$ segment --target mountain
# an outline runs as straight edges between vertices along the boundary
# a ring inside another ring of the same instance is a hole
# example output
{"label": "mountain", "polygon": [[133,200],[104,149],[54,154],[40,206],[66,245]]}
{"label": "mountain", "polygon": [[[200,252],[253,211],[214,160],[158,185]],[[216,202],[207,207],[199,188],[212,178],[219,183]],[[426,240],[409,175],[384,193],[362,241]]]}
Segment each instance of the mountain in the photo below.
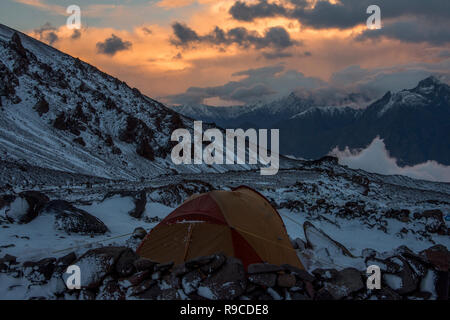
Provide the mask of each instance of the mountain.
{"label": "mountain", "polygon": [[242,106],[221,107],[217,107],[205,105],[193,105],[173,106],[172,109],[182,114],[191,118],[196,119],[215,124],[223,128],[266,128],[271,127],[277,122],[291,117],[313,106],[315,102],[311,99],[306,99],[298,97],[294,92],[288,96],[269,103],[259,103]]}
{"label": "mountain", "polygon": [[432,76],[421,81],[415,88],[394,93],[390,92],[364,109],[357,109],[337,107],[319,108],[310,109],[278,124],[280,130],[281,152],[307,158],[319,158],[337,146],[341,149],[348,147],[358,149],[367,147],[377,135],[383,139],[391,156],[397,159],[399,165],[412,165],[425,162],[429,160],[434,160],[442,164],[450,165],[450,121],[450,87]]}
{"label": "mountain", "polygon": [[174,143],[170,141],[172,132],[178,128],[186,128],[193,134],[193,120],[176,113],[162,104],[142,94],[138,90],[84,62],[61,52],[34,39],[0,24],[0,161],[15,162],[28,166],[35,166],[63,172],[87,175],[113,179],[136,179],[176,172],[221,172],[229,170],[248,170],[249,166],[241,165],[221,166],[217,165],[175,166],[172,161],[170,155]]}
{"label": "mountain", "polygon": [[317,159],[323,157],[336,147],[343,149],[347,147],[358,149],[365,148],[378,136],[383,139],[391,156],[397,158],[399,166],[412,165],[432,160],[446,165],[450,165],[450,121],[450,90],[448,85],[431,76],[420,82],[415,88],[394,93],[389,92],[383,97],[363,108],[361,103],[368,101],[367,97],[350,94],[335,103],[340,106],[331,106],[325,97],[300,97],[293,93],[287,97],[270,103],[236,107],[186,106],[174,107],[173,109],[189,117],[215,123],[226,128],[280,128],[280,153],[308,159]]}

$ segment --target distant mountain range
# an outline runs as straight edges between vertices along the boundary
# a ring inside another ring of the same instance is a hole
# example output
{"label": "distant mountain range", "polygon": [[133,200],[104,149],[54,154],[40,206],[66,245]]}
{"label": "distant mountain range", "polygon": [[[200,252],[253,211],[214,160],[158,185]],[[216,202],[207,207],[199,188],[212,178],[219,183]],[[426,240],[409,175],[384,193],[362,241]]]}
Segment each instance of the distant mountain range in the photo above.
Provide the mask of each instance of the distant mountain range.
{"label": "distant mountain range", "polygon": [[[292,94],[285,98],[268,104],[234,107],[188,106],[172,107],[177,111],[192,118],[215,123],[220,126],[228,128],[280,128],[280,153],[310,159],[316,159],[326,155],[335,147],[343,149],[347,146],[352,149],[361,149],[367,146],[378,136],[383,139],[391,156],[397,158],[399,166],[413,165],[431,160],[450,166],[450,87],[432,76],[421,81],[415,88],[394,93],[388,92],[380,99],[363,108],[343,106],[319,106],[311,99],[304,99]],[[348,101],[357,100],[354,96],[349,96]]]}

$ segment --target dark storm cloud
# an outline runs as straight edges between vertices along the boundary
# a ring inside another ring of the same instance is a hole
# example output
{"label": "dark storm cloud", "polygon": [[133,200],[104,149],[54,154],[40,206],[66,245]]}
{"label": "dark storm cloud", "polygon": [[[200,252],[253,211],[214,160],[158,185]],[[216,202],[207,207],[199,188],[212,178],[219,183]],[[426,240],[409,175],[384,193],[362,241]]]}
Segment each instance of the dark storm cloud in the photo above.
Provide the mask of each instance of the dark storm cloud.
{"label": "dark storm cloud", "polygon": [[47,43],[51,45],[60,39],[56,33],[57,29],[54,27],[48,22],[39,28],[34,30],[34,32],[38,35],[38,39]]}
{"label": "dark storm cloud", "polygon": [[115,36],[117,35],[112,34],[110,38],[106,38],[104,42],[99,42],[96,44],[98,52],[104,54],[108,55],[113,56],[119,51],[129,50],[132,46],[132,43],[128,41],[124,41],[119,37]]}
{"label": "dark storm cloud", "polygon": [[79,39],[81,36],[81,31],[77,29],[74,29],[74,30],[71,36],[71,39]]}
{"label": "dark storm cloud", "polygon": [[257,3],[252,5],[248,5],[244,2],[238,0],[230,9],[230,13],[235,19],[248,22],[253,20],[257,17],[271,17],[283,15],[286,15],[288,11],[284,6],[273,3],[270,3],[266,0],[262,0]]}
{"label": "dark storm cloud", "polygon": [[226,45],[236,44],[244,48],[253,47],[257,49],[268,48],[274,48],[280,50],[293,46],[296,42],[292,40],[288,32],[282,27],[272,27],[266,30],[264,34],[262,35],[255,31],[248,30],[243,27],[232,28],[232,29],[226,31],[216,26],[215,29],[208,34],[202,36],[186,25],[177,22],[172,25],[173,31],[173,37],[171,40],[172,44],[179,46],[185,46],[193,45],[197,43],[205,43],[213,45]]}
{"label": "dark storm cloud", "polygon": [[243,77],[242,80],[229,82],[221,86],[209,87],[191,87],[185,93],[170,96],[166,98],[173,104],[201,104],[205,99],[216,97],[226,101],[239,101],[245,103],[250,103],[263,100],[270,100],[276,97],[288,94],[294,89],[299,87],[307,89],[312,89],[322,86],[324,82],[316,78],[306,77],[300,72],[292,70],[284,70],[284,66],[279,65],[246,70],[234,73],[232,76],[237,77]]}
{"label": "dark storm cloud", "polygon": [[297,19],[304,25],[318,29],[325,28],[339,28],[341,29],[350,28],[360,24],[364,24],[368,16],[366,10],[370,5],[375,4],[381,8],[381,12],[382,18],[396,18],[402,16],[420,16],[435,20],[440,18],[444,23],[444,20],[450,18],[450,1],[446,0],[378,0],[374,2],[373,0],[340,0],[335,5],[325,0],[319,0],[313,8],[308,7],[305,0],[285,0],[285,5],[270,3],[266,0],[259,0],[258,2],[250,4],[242,1],[238,1],[231,7],[229,12],[234,19],[244,21],[253,21],[254,19],[267,17],[280,16]]}
{"label": "dark storm cloud", "polygon": [[177,22],[175,22],[172,26],[174,35],[174,39],[171,40],[172,44],[179,45],[183,46],[188,44],[199,40],[199,37],[196,32],[189,27],[185,24]]}
{"label": "dark storm cloud", "polygon": [[396,39],[401,41],[414,43],[425,42],[436,45],[442,45],[450,42],[450,34],[448,25],[445,26],[420,19],[410,19],[412,20],[397,21],[384,25],[382,29],[374,30],[367,30],[357,37],[358,40],[385,38]]}

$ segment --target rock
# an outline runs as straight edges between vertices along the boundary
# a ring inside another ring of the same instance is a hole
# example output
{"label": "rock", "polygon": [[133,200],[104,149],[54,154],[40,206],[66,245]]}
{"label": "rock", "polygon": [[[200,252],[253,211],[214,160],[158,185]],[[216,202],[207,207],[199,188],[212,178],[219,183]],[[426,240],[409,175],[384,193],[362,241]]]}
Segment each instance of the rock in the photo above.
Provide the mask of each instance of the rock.
{"label": "rock", "polygon": [[446,247],[442,245],[436,245],[434,246],[421,252],[420,255],[426,258],[429,262],[436,270],[447,271],[449,270],[450,262],[450,253]]}
{"label": "rock", "polygon": [[214,272],[220,268],[225,262],[227,259],[227,258],[223,253],[219,253],[214,255],[212,260],[209,263],[202,266],[200,268],[201,271],[207,274],[210,274]]}
{"label": "rock", "polygon": [[150,276],[151,272],[147,270],[145,271],[141,271],[134,274],[130,277],[125,280],[126,281],[128,281],[131,286],[136,286],[140,284]]}
{"label": "rock", "polygon": [[104,234],[109,230],[104,223],[95,217],[85,211],[75,207],[67,201],[57,200],[48,203],[42,211],[42,214],[55,215],[55,228],[58,230],[62,230],[68,233],[93,234]]}
{"label": "rock", "polygon": [[96,293],[91,290],[87,289],[81,289],[79,295],[78,299],[80,300],[91,301],[96,299]]}
{"label": "rock", "polygon": [[367,249],[363,249],[361,253],[361,256],[367,260],[367,259],[371,258],[375,258],[378,254],[376,250],[369,248],[365,248]]}
{"label": "rock", "polygon": [[429,219],[435,219],[439,221],[444,222],[443,215],[442,211],[438,209],[433,209],[435,210],[427,210],[423,212],[420,216]]}
{"label": "rock", "polygon": [[134,201],[135,207],[132,211],[129,212],[129,215],[133,217],[138,219],[142,217],[142,216],[145,211],[146,206],[147,202],[147,198],[146,193],[145,191],[141,191],[137,196]]}
{"label": "rock", "polygon": [[379,300],[402,300],[402,297],[397,293],[393,290],[388,287],[383,287],[379,290],[372,290],[372,296],[374,296]]}
{"label": "rock", "polygon": [[402,222],[409,222],[409,219],[410,211],[406,209],[397,210],[395,209],[391,209],[386,212],[385,213],[385,217],[388,218],[392,218]]}
{"label": "rock", "polygon": [[311,300],[311,298],[304,294],[299,293],[295,292],[296,293],[291,294],[291,299],[293,300],[302,301]]}
{"label": "rock", "polygon": [[[31,221],[38,216],[41,210],[49,200],[49,198],[43,194],[39,192],[33,191],[29,191],[25,192],[22,192],[9,203],[9,208],[5,212],[6,217],[12,222],[27,223]],[[12,200],[11,198],[8,200]]]}
{"label": "rock", "polygon": [[[152,300],[156,300],[163,290],[158,286],[156,281],[154,280],[146,280],[132,292],[132,295],[136,296],[141,299]],[[141,290],[141,288],[146,288],[145,290]]]}
{"label": "rock", "polygon": [[58,259],[57,259],[56,263],[55,272],[57,272],[61,274],[65,272],[69,266],[73,264],[73,263],[76,259],[77,258],[75,253],[73,252],[72,252],[68,254]]}
{"label": "rock", "polygon": [[131,275],[136,272],[136,267],[135,269],[134,263],[139,257],[133,250],[129,249],[126,249],[121,255],[116,263],[115,268],[116,272],[121,276],[126,277]]}
{"label": "rock", "polygon": [[204,298],[215,300],[231,300],[238,297],[244,293],[246,286],[245,270],[241,261],[233,257],[229,257],[221,268],[212,275],[203,281],[199,287],[197,293]]}
{"label": "rock", "polygon": [[190,269],[186,267],[186,264],[184,263],[183,263],[176,265],[172,270],[172,274],[179,277],[184,275],[190,271]]}
{"label": "rock", "polygon": [[34,107],[34,111],[35,109],[38,113],[40,117],[41,116],[49,111],[49,105],[47,101],[43,98],[41,98],[36,104]]}
{"label": "rock", "polygon": [[27,223],[31,221],[38,216],[40,212],[43,208],[49,201],[49,198],[44,194],[40,192],[34,191],[27,191],[21,193],[20,196],[21,197],[25,198],[29,205],[29,209],[27,212],[26,216],[21,219],[20,222],[23,223]]}
{"label": "rock", "polygon": [[319,268],[314,270],[311,272],[315,275],[314,276],[320,279],[325,281],[329,281],[333,279],[337,278],[338,272],[336,269],[325,269]]}
{"label": "rock", "polygon": [[[129,248],[123,247],[104,247],[90,250],[80,257],[74,264],[80,267],[82,276],[81,279],[81,284],[82,288],[94,289],[100,286],[103,279],[114,271],[115,264],[118,260],[123,252]],[[64,274],[63,277],[66,283],[67,274]]]}
{"label": "rock", "polygon": [[181,280],[183,291],[188,295],[189,295],[197,291],[201,281],[202,281],[204,277],[202,273],[197,270],[195,270],[190,272],[183,276],[182,281]]}
{"label": "rock", "polygon": [[137,271],[148,271],[153,272],[154,268],[157,264],[157,263],[152,261],[148,259],[142,258],[140,258],[134,261],[134,265]]}
{"label": "rock", "polygon": [[307,242],[308,247],[316,250],[322,248],[326,248],[330,255],[336,255],[341,254],[350,257],[354,257],[347,248],[338,242],[334,240],[321,230],[315,227],[313,224],[308,221],[306,221],[303,225],[305,235]]}
{"label": "rock", "polygon": [[264,287],[273,287],[276,285],[277,281],[277,274],[275,273],[259,273],[257,274],[253,274],[249,276],[248,280],[253,283]]}
{"label": "rock", "polygon": [[337,273],[336,277],[329,282],[326,282],[324,288],[332,295],[334,299],[340,299],[365,288],[364,284],[362,280],[361,273],[357,269],[351,268],[347,268],[342,270]]}
{"label": "rock", "polygon": [[116,280],[115,280],[111,278],[107,278],[99,289],[99,292],[96,298],[98,300],[124,300],[125,298],[125,293],[120,287]]}
{"label": "rock", "polygon": [[400,272],[400,271],[402,267],[401,262],[398,258],[392,257],[385,259],[381,259],[374,257],[366,260],[366,265],[368,266],[373,265],[377,265],[383,273],[395,273],[393,274]]}
{"label": "rock", "polygon": [[17,261],[17,257],[7,254],[2,258],[0,258],[0,263],[6,263],[10,265],[13,265],[17,264],[16,259]]}
{"label": "rock", "polygon": [[324,301],[335,300],[334,296],[325,288],[321,288],[316,294],[314,298],[314,300],[320,301]]}
{"label": "rock", "polygon": [[192,269],[196,269],[201,267],[211,262],[214,258],[213,254],[212,256],[204,256],[196,258],[186,262],[185,264],[187,268]]}
{"label": "rock", "polygon": [[145,280],[141,283],[133,288],[131,292],[131,295],[134,296],[140,295],[144,293],[144,292],[148,290],[152,287],[156,285],[157,281],[156,281],[152,279],[149,279]]}
{"label": "rock", "polygon": [[157,300],[182,300],[186,298],[186,297],[182,291],[182,290],[171,288],[167,288],[169,289],[163,289],[157,297]]}
{"label": "rock", "polygon": [[297,281],[295,275],[291,274],[279,274],[277,280],[277,285],[280,287],[286,288],[290,288],[295,286]]}
{"label": "rock", "polygon": [[255,263],[257,264],[252,264],[248,266],[248,270],[247,273],[249,274],[266,273],[279,272],[283,270],[284,269],[279,266],[278,266],[266,263]]}
{"label": "rock", "polygon": [[43,282],[48,281],[51,277],[55,269],[55,265],[56,259],[54,258],[46,258],[36,262],[28,261],[23,263],[24,274],[30,281],[37,282]]}
{"label": "rock", "polygon": [[140,240],[144,239],[147,234],[146,230],[144,228],[140,227],[136,228],[133,232],[133,234],[132,236],[137,239],[142,239]]}
{"label": "rock", "polygon": [[306,244],[302,239],[298,238],[297,237],[294,241],[296,245],[298,250],[303,251],[306,249]]}
{"label": "rock", "polygon": [[154,271],[158,272],[163,273],[170,270],[174,265],[173,261],[168,263],[164,263],[158,264],[154,267]]}
{"label": "rock", "polygon": [[295,275],[298,278],[303,281],[307,281],[312,282],[315,280],[314,276],[313,276],[306,271],[294,266],[293,266],[285,264],[281,266],[284,270],[290,272],[290,273]]}

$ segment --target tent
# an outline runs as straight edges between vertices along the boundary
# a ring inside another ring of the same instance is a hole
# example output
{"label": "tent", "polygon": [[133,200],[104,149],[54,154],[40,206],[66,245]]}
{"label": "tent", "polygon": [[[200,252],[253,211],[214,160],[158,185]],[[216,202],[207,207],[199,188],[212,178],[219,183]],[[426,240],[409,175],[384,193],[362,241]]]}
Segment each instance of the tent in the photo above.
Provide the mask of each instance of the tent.
{"label": "tent", "polygon": [[279,214],[266,198],[256,191],[247,187],[240,187],[230,191],[214,191],[207,193],[193,196],[170,214],[162,221],[144,238],[137,251],[139,256],[163,263],[170,262],[177,264],[202,256],[206,256],[219,252],[238,258],[242,261],[246,269],[248,265],[260,262],[265,262],[277,265],[288,264],[304,269],[290,241],[284,224]]}

